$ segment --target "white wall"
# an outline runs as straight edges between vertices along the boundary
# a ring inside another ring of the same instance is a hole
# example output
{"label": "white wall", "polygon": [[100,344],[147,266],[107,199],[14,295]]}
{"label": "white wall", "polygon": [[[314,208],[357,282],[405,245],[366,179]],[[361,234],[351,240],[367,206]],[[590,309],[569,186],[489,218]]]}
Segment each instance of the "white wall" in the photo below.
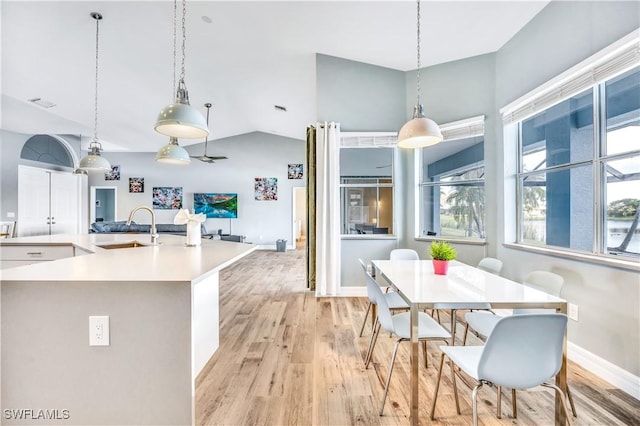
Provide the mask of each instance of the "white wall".
{"label": "white wall", "polygon": [[[130,210],[139,205],[152,206],[152,187],[183,187],[183,207],[193,212],[193,192],[226,192],[238,194],[238,219],[207,219],[205,226],[210,233],[220,228],[226,234],[246,235],[246,242],[275,247],[276,239],[287,239],[289,246],[295,242],[292,233],[292,187],[305,187],[305,180],[288,180],[287,175],[287,165],[295,163],[305,163],[305,141],[257,132],[209,142],[208,155],[223,155],[229,158],[209,165],[195,159],[187,166],[176,166],[159,164],[155,160],[155,153],[103,153],[113,165],[121,165],[121,181],[106,181],[102,173],[90,175],[89,185],[118,187],[117,220],[127,220]],[[278,177],[278,201],[255,201],[254,196],[254,181],[256,177]],[[128,177],[144,177],[144,193],[128,193]],[[178,210],[155,210],[158,223],[172,223]],[[205,146],[201,143],[185,147],[193,155],[203,155]],[[150,215],[142,211],[135,214],[134,221],[138,223],[150,223]]]}

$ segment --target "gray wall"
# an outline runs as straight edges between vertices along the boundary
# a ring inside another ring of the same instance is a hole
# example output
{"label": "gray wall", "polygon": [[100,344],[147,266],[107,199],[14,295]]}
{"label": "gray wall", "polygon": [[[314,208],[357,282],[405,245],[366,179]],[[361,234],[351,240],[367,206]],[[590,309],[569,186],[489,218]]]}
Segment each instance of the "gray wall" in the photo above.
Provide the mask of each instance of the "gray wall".
{"label": "gray wall", "polygon": [[[238,194],[238,219],[207,219],[204,226],[211,232],[221,228],[224,233],[229,233],[230,227],[233,234],[246,235],[246,242],[275,247],[276,239],[286,239],[289,245],[294,244],[292,232],[293,221],[292,214],[292,187],[305,187],[305,180],[288,180],[287,175],[287,164],[305,163],[305,141],[256,132],[209,142],[208,155],[227,155],[227,160],[220,160],[213,164],[207,164],[195,159],[187,166],[162,165],[155,161],[155,153],[104,153],[112,165],[120,165],[121,179],[117,181],[105,180],[103,173],[91,174],[89,178],[89,186],[117,186],[117,220],[127,220],[130,210],[139,205],[152,206],[152,187],[183,187],[183,207],[193,212],[193,192],[226,192]],[[255,177],[276,177],[278,181],[278,201],[255,201],[254,196],[254,181]],[[155,210],[157,223],[172,223],[178,210]],[[130,177],[144,177],[144,193],[129,193],[128,185]],[[204,143],[186,146],[191,155],[204,155]],[[150,223],[150,215],[142,211],[135,214],[134,221],[138,223]]]}
{"label": "gray wall", "polygon": [[405,83],[404,73],[399,71],[325,55],[317,54],[316,59],[316,75],[317,95],[316,104],[318,121],[333,121],[340,122],[342,131],[365,131],[370,132],[397,131],[405,121],[404,110],[406,101],[403,94]]}
{"label": "gray wall", "polygon": [[[397,132],[406,120],[405,73],[400,71],[329,56],[317,54],[316,59],[317,99],[317,121],[333,121],[341,123],[341,131]],[[364,260],[388,258],[390,250],[399,246],[404,233],[404,218],[400,213],[404,204],[403,175],[397,175],[394,194],[395,212],[395,235],[391,237],[345,237],[341,243],[341,287],[360,287],[361,295],[365,295],[361,269],[356,259],[361,256]],[[395,158],[394,168],[399,166],[399,159]]]}

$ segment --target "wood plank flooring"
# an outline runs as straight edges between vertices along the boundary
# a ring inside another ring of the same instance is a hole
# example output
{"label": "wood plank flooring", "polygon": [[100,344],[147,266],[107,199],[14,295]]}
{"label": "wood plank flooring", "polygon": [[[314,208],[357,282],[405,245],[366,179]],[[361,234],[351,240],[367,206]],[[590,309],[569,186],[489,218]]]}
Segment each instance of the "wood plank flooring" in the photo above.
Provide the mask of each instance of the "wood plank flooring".
{"label": "wood plank flooring", "polygon": [[[256,251],[220,273],[220,347],[196,381],[196,422],[200,425],[408,425],[409,403],[408,347],[400,348],[384,415],[377,416],[394,340],[381,334],[370,368],[364,369],[363,360],[370,337],[368,328],[362,338],[357,336],[368,302],[366,298],[317,298],[305,288],[304,249],[284,252]],[[573,425],[640,425],[640,402],[570,362],[569,381],[579,416],[571,419]],[[479,394],[480,425],[553,425],[553,395],[542,388],[528,392],[518,391],[518,419],[512,419],[510,392],[505,392],[502,399],[502,419],[497,419],[495,412],[496,394],[494,389],[484,387]],[[448,425],[471,425],[471,390],[458,381],[462,414],[456,415],[449,370],[445,368],[434,422],[428,420],[440,351],[435,343],[429,346],[429,367],[420,371],[421,424]],[[447,315],[441,315],[442,324],[449,325]]]}

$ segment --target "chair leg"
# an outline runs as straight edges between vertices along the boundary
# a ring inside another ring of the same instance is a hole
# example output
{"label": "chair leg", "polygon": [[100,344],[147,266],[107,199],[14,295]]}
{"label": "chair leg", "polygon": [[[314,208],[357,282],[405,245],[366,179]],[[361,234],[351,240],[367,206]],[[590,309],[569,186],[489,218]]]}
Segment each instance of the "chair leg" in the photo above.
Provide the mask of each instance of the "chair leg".
{"label": "chair leg", "polygon": [[512,389],[512,414],[514,419],[517,419],[517,406],[516,389]]}
{"label": "chair leg", "polygon": [[468,322],[467,324],[466,322],[465,326],[463,338],[462,345],[465,346],[466,344],[467,337],[469,328]]}
{"label": "chair leg", "polygon": [[573,415],[573,416],[577,418],[577,413],[573,399],[570,389],[569,385],[567,383],[567,388],[566,390],[567,396],[569,400],[570,405]]}
{"label": "chair leg", "polygon": [[[434,392],[433,400],[432,405],[431,412],[430,416],[431,420],[435,420],[435,409],[437,397],[438,392],[441,379],[444,362],[444,359],[445,355],[443,352],[441,355],[439,368],[437,380]],[[457,394],[456,397],[457,399]]]}
{"label": "chair leg", "polygon": [[382,416],[387,396],[391,378],[393,369],[398,348],[401,341],[402,340],[398,340],[395,344],[391,359],[389,366],[389,370],[384,391],[383,397],[380,410],[379,415]]}
{"label": "chair leg", "polygon": [[380,328],[380,324],[377,324],[377,328],[374,324],[374,329],[371,336],[369,347],[367,353],[365,357],[365,369],[367,369],[371,360],[374,347],[376,343]]}
{"label": "chair leg", "polygon": [[427,341],[425,340],[422,341],[423,347],[423,351],[425,363],[425,368],[428,368],[428,362],[427,345]]}
{"label": "chair leg", "polygon": [[452,378],[452,382],[454,393],[456,406],[457,414],[460,415],[461,413],[458,395],[456,379],[455,364],[450,359],[451,374]]}
{"label": "chair leg", "polygon": [[373,303],[369,302],[362,324],[361,329],[359,335],[359,337],[362,337],[364,328],[365,327],[367,318],[369,313],[371,309],[372,304]]}
{"label": "chair leg", "polygon": [[477,401],[477,396],[479,389],[483,386],[483,382],[479,382],[474,388],[472,392],[472,408],[473,422],[473,426],[478,426],[478,422]]}
{"label": "chair leg", "polygon": [[549,383],[543,383],[542,386],[543,386],[554,389],[560,396],[562,406],[565,414],[566,420],[568,426],[571,426],[570,418],[566,404],[565,399],[566,398],[564,393],[560,388],[553,384]]}
{"label": "chair leg", "polygon": [[450,312],[451,316],[450,321],[450,330],[452,338],[451,339],[451,346],[455,345],[456,323],[456,311],[457,310],[453,309]]}
{"label": "chair leg", "polygon": [[501,407],[502,391],[501,386],[498,385],[496,391],[496,416],[499,420],[500,419],[502,418],[501,413]]}

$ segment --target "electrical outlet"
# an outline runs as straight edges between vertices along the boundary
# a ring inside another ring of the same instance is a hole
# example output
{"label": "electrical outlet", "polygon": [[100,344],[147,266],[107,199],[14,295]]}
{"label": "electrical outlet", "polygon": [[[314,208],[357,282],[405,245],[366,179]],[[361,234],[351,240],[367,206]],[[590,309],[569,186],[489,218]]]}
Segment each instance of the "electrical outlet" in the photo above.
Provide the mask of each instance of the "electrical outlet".
{"label": "electrical outlet", "polygon": [[579,316],[579,312],[578,305],[573,304],[569,303],[568,306],[568,315],[569,319],[571,319],[575,321],[578,321]]}
{"label": "electrical outlet", "polygon": [[109,316],[89,316],[89,346],[110,346],[109,321]]}

